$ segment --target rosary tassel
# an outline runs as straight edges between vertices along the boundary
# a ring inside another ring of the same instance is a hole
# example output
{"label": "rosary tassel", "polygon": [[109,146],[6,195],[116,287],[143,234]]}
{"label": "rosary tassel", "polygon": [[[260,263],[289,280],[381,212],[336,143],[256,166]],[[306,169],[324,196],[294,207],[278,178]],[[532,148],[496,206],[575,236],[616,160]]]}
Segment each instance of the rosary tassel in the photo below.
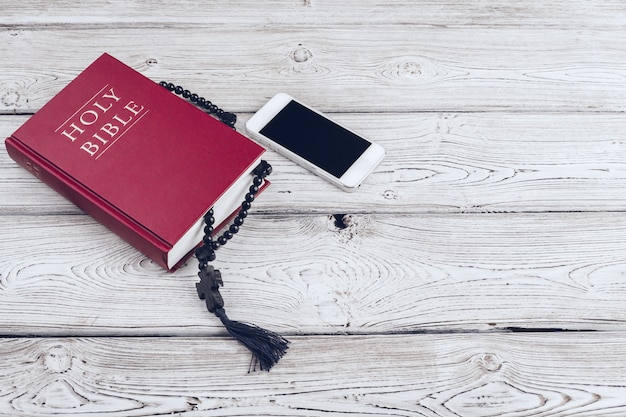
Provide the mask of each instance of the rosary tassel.
{"label": "rosary tassel", "polygon": [[[280,335],[255,325],[230,320],[225,312],[223,299],[218,288],[223,285],[220,271],[207,264],[198,274],[200,281],[196,285],[198,296],[206,302],[207,309],[218,317],[230,334],[252,353],[254,364],[258,363],[261,370],[269,371],[284,355],[288,348],[289,342]],[[202,256],[203,252],[199,249],[197,253]]]}
{"label": "rosary tassel", "polygon": [[283,357],[287,350],[289,342],[284,338],[278,334],[267,330],[255,325],[231,320],[227,317],[225,310],[222,307],[215,310],[215,316],[219,317],[225,327],[232,336],[248,349],[252,353],[254,362],[259,364],[261,370],[268,371]]}

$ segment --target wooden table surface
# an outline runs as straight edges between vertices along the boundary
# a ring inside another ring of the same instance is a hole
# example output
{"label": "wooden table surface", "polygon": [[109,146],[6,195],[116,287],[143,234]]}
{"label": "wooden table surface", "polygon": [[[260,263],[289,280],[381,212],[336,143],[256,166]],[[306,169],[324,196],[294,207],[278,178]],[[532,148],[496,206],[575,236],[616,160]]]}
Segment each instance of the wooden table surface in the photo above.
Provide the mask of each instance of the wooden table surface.
{"label": "wooden table surface", "polygon": [[26,172],[0,149],[0,416],[30,416],[626,416],[626,4],[623,0],[555,1],[339,1],[329,0],[176,2],[0,0],[0,136],[8,136],[100,54],[107,51],[153,80],[177,82],[239,115],[238,129],[268,98],[280,91],[288,92],[387,147],[387,158],[356,193],[344,193],[272,151],[266,157],[273,166],[272,185],[259,199],[243,230],[219,253],[215,265],[225,277],[223,292],[231,318],[253,322],[283,334],[292,342],[286,356],[269,372],[248,372],[250,354],[231,337],[197,297],[195,261],[172,274],[166,272]]}

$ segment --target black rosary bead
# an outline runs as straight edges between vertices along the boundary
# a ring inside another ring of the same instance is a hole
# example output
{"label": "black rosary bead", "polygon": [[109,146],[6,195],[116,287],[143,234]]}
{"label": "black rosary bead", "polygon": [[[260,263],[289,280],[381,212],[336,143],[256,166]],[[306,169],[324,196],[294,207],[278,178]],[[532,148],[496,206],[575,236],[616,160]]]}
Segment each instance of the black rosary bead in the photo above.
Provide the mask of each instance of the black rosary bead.
{"label": "black rosary bead", "polygon": [[250,202],[246,201],[244,201],[241,205],[242,210],[246,211],[250,209],[251,207],[251,206]]}
{"label": "black rosary bead", "polygon": [[261,177],[257,176],[253,179],[253,185],[257,186],[257,187],[261,185],[263,181],[263,179]]}
{"label": "black rosary bead", "polygon": [[[273,169],[271,165],[267,163],[266,162],[260,175],[263,179],[264,178],[272,173],[272,169]],[[262,162],[264,162],[263,160]]]}
{"label": "black rosary bead", "polygon": [[249,191],[252,195],[256,195],[258,193],[259,189],[259,187],[255,185],[253,185],[249,187]]}
{"label": "black rosary bead", "polygon": [[179,95],[181,95],[183,93],[184,89],[180,86],[176,86],[174,90],[175,93]]}
{"label": "black rosary bead", "polygon": [[249,203],[253,202],[254,200],[254,195],[251,193],[247,193],[245,196],[245,201]]}
{"label": "black rosary bead", "polygon": [[254,175],[263,178],[271,174],[272,170],[272,166],[264,160],[261,160],[261,161],[253,171]]}
{"label": "black rosary bead", "polygon": [[229,231],[225,231],[222,236],[223,237],[228,240],[232,239],[233,235],[233,233],[228,230]]}
{"label": "black rosary bead", "polygon": [[227,239],[223,236],[220,236],[217,240],[219,244],[223,246],[224,245],[227,243]]}
{"label": "black rosary bead", "polygon": [[194,103],[198,101],[198,97],[199,98],[197,94],[193,93],[194,94],[191,94],[189,98],[191,102],[195,102]]}
{"label": "black rosary bead", "polygon": [[234,129],[237,120],[237,116],[233,113],[227,112],[222,111],[218,116],[223,123]]}
{"label": "black rosary bead", "polygon": [[203,243],[207,245],[210,245],[213,241],[213,239],[211,235],[210,234],[206,234],[203,238]]}
{"label": "black rosary bead", "polygon": [[233,221],[233,225],[234,225],[238,227],[242,225],[244,221],[242,217],[236,217]]}
{"label": "black rosary bead", "polygon": [[230,224],[229,231],[233,234],[235,234],[239,232],[239,226],[232,224],[231,226]]}
{"label": "black rosary bead", "polygon": [[200,262],[205,262],[209,261],[209,262],[215,259],[215,254],[214,250],[210,247],[206,245],[204,245],[199,247],[195,250],[195,254],[197,258],[198,258]]}
{"label": "black rosary bead", "polygon": [[211,248],[214,250],[218,250],[220,247],[221,246],[219,242],[215,241],[214,240],[211,244]]}

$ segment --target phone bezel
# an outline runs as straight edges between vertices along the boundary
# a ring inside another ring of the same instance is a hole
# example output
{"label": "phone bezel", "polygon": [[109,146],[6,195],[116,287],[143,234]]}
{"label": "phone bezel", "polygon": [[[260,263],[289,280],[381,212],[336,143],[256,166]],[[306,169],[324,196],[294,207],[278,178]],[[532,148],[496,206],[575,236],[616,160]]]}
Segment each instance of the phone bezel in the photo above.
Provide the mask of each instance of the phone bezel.
{"label": "phone bezel", "polygon": [[[376,167],[385,156],[385,149],[380,145],[371,141],[358,133],[285,93],[278,93],[273,97],[250,118],[245,125],[247,133],[260,143],[290,159],[337,186],[347,191],[354,191]],[[340,178],[333,175],[285,147],[275,142],[270,138],[260,133],[264,126],[268,123],[291,101],[295,101],[309,110],[320,115],[335,124],[357,135],[370,144],[368,147]]]}

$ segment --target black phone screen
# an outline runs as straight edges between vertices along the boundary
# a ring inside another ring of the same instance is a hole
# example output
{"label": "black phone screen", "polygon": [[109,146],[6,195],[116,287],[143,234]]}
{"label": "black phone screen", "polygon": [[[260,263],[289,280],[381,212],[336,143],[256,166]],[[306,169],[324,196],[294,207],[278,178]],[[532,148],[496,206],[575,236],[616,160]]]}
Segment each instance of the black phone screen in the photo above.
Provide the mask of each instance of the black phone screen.
{"label": "black phone screen", "polygon": [[261,134],[331,174],[340,178],[370,145],[368,141],[331,121],[297,102],[292,100],[271,120],[260,130]]}

